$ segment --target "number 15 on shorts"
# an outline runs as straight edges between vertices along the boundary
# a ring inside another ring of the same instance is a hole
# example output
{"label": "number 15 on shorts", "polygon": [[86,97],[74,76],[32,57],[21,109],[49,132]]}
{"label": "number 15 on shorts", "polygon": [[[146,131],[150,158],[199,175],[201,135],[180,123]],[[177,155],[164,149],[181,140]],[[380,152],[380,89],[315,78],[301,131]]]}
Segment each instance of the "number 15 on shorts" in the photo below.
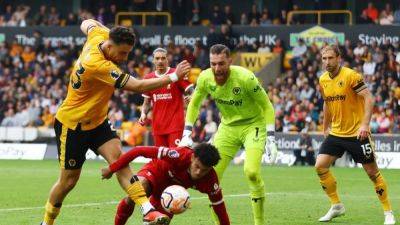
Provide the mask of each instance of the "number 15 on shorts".
{"label": "number 15 on shorts", "polygon": [[370,158],[373,152],[373,151],[372,147],[370,143],[365,143],[367,144],[362,144],[361,147],[363,151],[363,154],[368,158]]}

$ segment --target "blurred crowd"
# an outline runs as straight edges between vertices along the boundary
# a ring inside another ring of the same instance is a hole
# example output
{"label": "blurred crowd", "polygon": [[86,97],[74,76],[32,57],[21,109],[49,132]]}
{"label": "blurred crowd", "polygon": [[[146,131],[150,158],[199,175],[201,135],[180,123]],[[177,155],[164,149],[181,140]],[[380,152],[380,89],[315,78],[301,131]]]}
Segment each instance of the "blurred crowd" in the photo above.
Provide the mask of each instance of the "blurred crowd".
{"label": "blurred crowd", "polygon": [[[283,132],[294,131],[299,132],[303,130],[312,131],[322,131],[323,119],[322,114],[323,100],[319,88],[318,79],[322,74],[320,48],[314,44],[308,47],[300,40],[298,46],[294,47],[293,52],[298,53],[291,59],[292,69],[286,71],[283,77],[278,79],[272,84],[268,85],[267,90],[276,110],[276,129]],[[342,54],[343,66],[352,68],[363,74],[366,83],[375,97],[376,101],[370,126],[373,133],[400,133],[400,85],[400,48],[398,42],[390,44],[386,41],[379,47],[375,42],[370,46],[363,45],[361,42],[357,43],[351,43],[347,39],[344,45],[340,46]]]}
{"label": "blurred crowd", "polygon": [[[22,46],[16,42],[10,44],[0,43],[0,118],[1,126],[39,126],[52,127],[56,111],[67,91],[68,78],[74,61],[78,57],[81,46],[62,46],[52,47],[49,42],[42,42],[38,41],[36,46]],[[265,86],[276,111],[276,129],[283,132],[322,131],[322,109],[323,101],[319,90],[318,79],[322,73],[320,49],[317,45],[305,46],[304,42],[300,40],[298,45],[292,49],[285,49],[279,39],[274,47],[256,43],[248,46],[242,43],[237,45],[236,51],[263,52],[267,51],[284,53],[291,50],[293,56],[290,62],[293,68],[284,70],[283,75],[270,84]],[[398,42],[391,44],[385,42],[379,46],[374,42],[370,47],[360,43],[351,43],[347,39],[344,45],[340,47],[342,52],[343,65],[354,69],[362,73],[368,86],[376,98],[376,102],[370,126],[373,133],[400,133],[400,106],[400,48]],[[146,129],[139,128],[135,122],[140,115],[140,106],[143,100],[140,95],[117,89],[110,103],[109,117],[115,127],[129,130],[139,136],[145,133]],[[208,57],[207,46],[202,46],[199,41],[195,46],[176,46],[172,44],[164,46],[168,51],[168,59],[172,67],[185,58],[198,70],[208,67]],[[209,99],[202,105],[199,119],[194,128],[194,140],[199,141],[207,140],[216,132],[219,122],[219,114],[214,102]],[[139,79],[152,70],[152,54],[153,48],[146,44],[134,49],[123,69]],[[133,144],[142,140],[130,137]],[[39,39],[41,34],[35,34]]]}
{"label": "blurred crowd", "polygon": [[[76,46],[72,45],[64,46],[61,43],[53,48],[49,40],[42,39],[40,32],[35,32],[36,44],[32,46],[24,46],[15,41],[11,43],[0,43],[0,126],[45,127],[52,127],[57,109],[66,95],[69,78],[74,62],[78,57],[82,46]],[[134,144],[140,142],[145,131],[135,123],[140,115],[140,106],[143,101],[141,94],[120,90],[116,90],[110,104],[109,118],[117,129],[124,129],[128,131],[127,141]],[[183,60],[189,61],[194,68],[193,70],[198,74],[201,68],[208,67],[208,54],[206,46],[202,46],[199,41],[195,46],[176,46],[172,44],[164,46],[168,51],[168,59],[172,67]],[[123,70],[140,79],[152,70],[152,53],[154,49],[146,44],[134,49],[129,56],[128,62],[122,66]]]}
{"label": "blurred crowd", "polygon": [[400,8],[397,4],[396,8],[398,9],[394,10],[391,4],[387,3],[383,9],[380,9],[376,8],[372,2],[369,2],[367,8],[363,9],[362,12],[357,21],[357,23],[362,24],[376,24],[385,25],[400,24]]}
{"label": "blurred crowd", "polygon": [[[61,26],[78,25],[84,19],[94,18],[104,24],[113,24],[117,13],[121,11],[138,12],[148,11],[159,12],[169,12],[172,17],[172,23],[175,25],[219,25],[223,24],[234,25],[265,26],[284,24],[294,24],[315,23],[315,20],[310,20],[306,16],[297,14],[290,16],[287,12],[302,10],[297,4],[289,4],[274,13],[264,6],[257,4],[253,4],[248,12],[244,12],[240,14],[234,13],[232,9],[235,6],[231,4],[217,4],[209,6],[199,0],[184,1],[164,0],[156,0],[152,1],[144,0],[133,0],[128,3],[122,4],[118,4],[111,2],[107,4],[101,1],[95,1],[82,5],[79,10],[75,12],[61,13],[57,7],[50,5],[42,5],[36,10],[32,10],[28,4],[6,4],[0,8],[0,26],[18,26],[23,27],[35,25],[44,26]],[[355,17],[355,22],[361,24],[378,24],[383,25],[400,24],[400,6],[394,9],[392,5],[388,3],[384,8],[376,8],[373,3],[369,2],[367,8],[361,10],[361,15]],[[318,1],[308,3],[314,9],[328,9],[323,6],[316,4],[320,1]],[[164,21],[150,19],[148,24],[165,24]],[[328,22],[344,22],[340,18]],[[212,8],[210,14],[208,8]]]}

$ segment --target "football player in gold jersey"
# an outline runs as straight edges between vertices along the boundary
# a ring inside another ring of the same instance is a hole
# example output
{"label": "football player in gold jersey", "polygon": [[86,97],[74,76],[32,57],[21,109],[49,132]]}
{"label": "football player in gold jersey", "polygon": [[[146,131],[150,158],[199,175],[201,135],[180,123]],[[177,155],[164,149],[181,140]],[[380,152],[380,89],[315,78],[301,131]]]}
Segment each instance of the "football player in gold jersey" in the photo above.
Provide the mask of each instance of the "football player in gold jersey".
{"label": "football player in gold jersey", "polygon": [[388,188],[384,179],[377,166],[374,153],[374,143],[371,139],[369,125],[374,104],[374,99],[363,80],[363,76],[351,69],[340,65],[340,52],[337,46],[326,46],[321,50],[323,67],[327,71],[320,77],[319,82],[324,100],[323,114],[324,118],[323,123],[325,139],[320,148],[315,167],[320,180],[320,184],[327,195],[331,203],[331,207],[325,216],[321,217],[318,221],[326,222],[345,213],[345,209],[338,196],[336,185],[336,180],[329,168],[336,159],[341,157],[347,151],[357,163],[361,163],[374,185],[376,193],[383,207],[385,220],[384,224],[396,224],[388,196]]}
{"label": "football player in gold jersey", "polygon": [[[52,225],[60,211],[63,200],[76,184],[79,178],[86,153],[89,148],[103,157],[110,164],[117,160],[122,153],[121,143],[119,139],[107,118],[108,103],[115,89],[121,89],[138,92],[153,90],[177,81],[190,71],[189,62],[183,61],[177,65],[175,73],[155,79],[138,80],[123,72],[119,69],[118,64],[126,61],[135,43],[135,36],[131,29],[118,26],[114,27],[110,30],[97,21],[93,20],[86,20],[82,22],[80,29],[88,37],[82,51],[71,73],[67,96],[56,114],[55,129],[60,167],[61,172],[59,178],[52,188],[47,202],[45,206],[45,213],[42,225]],[[131,169],[127,167],[117,173],[119,183],[133,201],[142,207],[144,224],[169,224],[169,217],[154,210],[147,197],[142,186],[132,174]]]}

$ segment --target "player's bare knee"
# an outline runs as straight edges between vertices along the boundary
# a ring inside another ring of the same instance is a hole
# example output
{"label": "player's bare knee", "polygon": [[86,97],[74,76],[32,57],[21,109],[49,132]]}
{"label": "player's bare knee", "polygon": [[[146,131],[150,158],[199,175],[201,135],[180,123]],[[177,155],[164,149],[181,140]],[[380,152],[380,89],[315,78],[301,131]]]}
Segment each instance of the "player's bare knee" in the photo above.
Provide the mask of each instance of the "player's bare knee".
{"label": "player's bare knee", "polygon": [[324,170],[324,171],[329,169],[330,166],[322,160],[317,160],[314,166],[315,170],[318,172],[322,170]]}
{"label": "player's bare knee", "polygon": [[74,188],[77,183],[79,179],[79,177],[69,177],[65,179],[60,181],[59,182],[60,187],[64,190],[62,191],[68,192]]}

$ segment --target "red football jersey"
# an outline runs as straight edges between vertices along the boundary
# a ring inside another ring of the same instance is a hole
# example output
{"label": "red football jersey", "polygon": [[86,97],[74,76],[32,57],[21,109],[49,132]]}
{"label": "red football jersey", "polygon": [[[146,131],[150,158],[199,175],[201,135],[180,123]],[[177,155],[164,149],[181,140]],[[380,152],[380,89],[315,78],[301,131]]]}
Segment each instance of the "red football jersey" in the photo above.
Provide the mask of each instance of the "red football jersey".
{"label": "red football jersey", "polygon": [[212,204],[212,206],[219,219],[220,225],[229,225],[230,223],[229,219],[223,199],[222,191],[219,185],[217,174],[213,168],[203,178],[196,180],[192,180],[189,173],[191,159],[194,153],[190,148],[182,147],[172,148],[149,146],[139,146],[133,148],[129,151],[121,156],[118,160],[111,164],[109,168],[113,173],[127,166],[131,161],[140,156],[153,159],[152,161],[143,166],[143,167],[138,173],[139,176],[143,176],[152,182],[153,187],[151,195],[157,199],[154,203],[158,203],[162,191],[167,187],[171,185],[177,184],[187,188],[192,188],[207,194]]}
{"label": "red football jersey", "polygon": [[158,180],[162,180],[161,185],[164,187],[156,187],[162,191],[168,186],[176,184],[188,188],[192,188],[209,195],[210,199],[214,202],[222,201],[222,193],[219,184],[217,175],[214,169],[210,170],[210,172],[202,178],[196,180],[192,180],[188,171],[191,163],[191,158],[194,153],[190,148],[184,147],[169,148],[165,147],[145,146],[137,146],[123,155],[115,162],[108,167],[114,172],[119,170],[127,165],[138,156],[141,156],[154,159],[142,168],[151,171]]}
{"label": "red football jersey", "polygon": [[[208,174],[201,178],[197,180],[192,180],[188,171],[191,163],[191,158],[194,153],[191,149],[187,148],[181,148],[160,148],[159,159],[153,159],[153,162],[158,170],[168,176],[171,183],[167,186],[175,184],[182,186],[186,188],[192,188],[204,193],[208,194],[211,198],[217,195],[220,195],[221,190],[219,186],[217,175],[214,169],[210,170]],[[217,199],[218,202],[222,199]]]}
{"label": "red football jersey", "polygon": [[[184,100],[183,95],[186,90],[192,85],[189,81],[185,80],[181,80],[170,84],[168,86],[144,93],[142,97],[150,98],[153,106],[153,117],[152,122],[153,134],[158,135],[166,134],[179,131],[183,131],[184,127]],[[168,74],[175,72],[175,68],[168,68],[166,73],[161,75],[157,74],[154,72],[145,75],[144,79],[156,78]]]}

